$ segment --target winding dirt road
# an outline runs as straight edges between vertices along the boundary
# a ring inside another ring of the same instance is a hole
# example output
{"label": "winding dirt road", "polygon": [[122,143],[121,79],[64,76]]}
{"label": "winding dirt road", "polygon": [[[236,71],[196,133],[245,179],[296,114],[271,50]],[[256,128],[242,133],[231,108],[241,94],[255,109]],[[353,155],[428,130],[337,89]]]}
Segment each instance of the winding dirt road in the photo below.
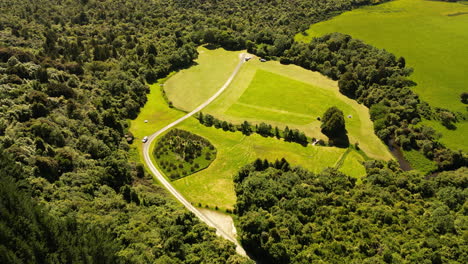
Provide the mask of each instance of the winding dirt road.
{"label": "winding dirt road", "polygon": [[148,137],[148,141],[144,144],[143,149],[144,159],[146,164],[153,174],[164,187],[179,201],[189,210],[197,216],[202,221],[208,225],[216,229],[216,234],[232,242],[236,245],[236,250],[240,255],[247,256],[245,251],[234,237],[225,232],[219,227],[209,218],[202,213],[181,195],[162,174],[153,163],[150,157],[150,146],[153,140],[154,140],[160,135],[185,120],[189,118],[204,108],[212,102],[228,87],[239,71],[245,60],[246,54],[242,53],[240,56],[240,61],[231,75],[221,88],[211,97],[206,101],[189,113],[166,126]]}

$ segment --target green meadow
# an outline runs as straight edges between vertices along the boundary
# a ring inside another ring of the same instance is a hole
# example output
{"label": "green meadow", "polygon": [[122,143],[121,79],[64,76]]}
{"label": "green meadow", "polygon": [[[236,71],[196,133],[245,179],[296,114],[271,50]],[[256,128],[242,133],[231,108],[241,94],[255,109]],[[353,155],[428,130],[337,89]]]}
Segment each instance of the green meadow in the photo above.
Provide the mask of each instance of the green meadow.
{"label": "green meadow", "polygon": [[[304,147],[296,143],[285,142],[274,138],[265,138],[256,134],[245,136],[239,132],[226,132],[222,130],[203,126],[195,118],[191,118],[176,127],[192,132],[209,140],[217,149],[216,159],[206,169],[172,182],[172,183],[187,199],[195,204],[199,203],[213,207],[217,206],[222,209],[233,209],[235,202],[235,196],[232,178],[239,168],[258,158],[273,160],[285,158],[292,164],[302,166],[316,172],[328,167],[335,167],[348,150],[332,147],[326,147],[312,146]],[[148,97],[148,101],[142,109],[138,117],[130,122],[130,130],[136,138],[131,147],[132,160],[143,162],[142,155],[142,146],[141,139],[145,136],[149,135],[185,114],[181,111],[169,108],[163,98],[160,87],[163,81],[150,86],[151,91]],[[339,169],[354,177],[359,178],[365,175],[364,167],[359,163],[365,159],[359,153],[355,155],[346,155]],[[155,141],[151,147],[154,148]],[[154,157],[151,159],[156,163]]]}
{"label": "green meadow", "polygon": [[[446,108],[455,111],[466,113],[466,106],[460,102],[460,94],[468,91],[468,75],[466,71],[468,67],[468,2],[449,3],[440,1],[410,0],[396,0],[384,4],[360,8],[340,15],[330,20],[314,24],[304,34],[300,33],[295,38],[299,41],[309,41],[314,37],[333,32],[345,33],[362,40],[374,46],[388,50],[396,55],[405,57],[407,65],[414,68],[414,72],[410,77],[418,84],[413,90],[424,100],[433,106]],[[442,142],[454,149],[462,149],[468,152],[468,142],[460,142],[460,138],[468,133],[467,121],[457,125],[458,129],[453,131],[442,128],[438,130],[444,134]]]}
{"label": "green meadow", "polygon": [[[225,82],[229,77],[239,61],[239,56],[240,52],[229,52],[222,49],[217,49],[211,50],[201,46],[198,50],[200,56],[196,61],[196,66],[185,69],[180,71],[175,75],[168,79],[165,85],[165,92],[176,108],[186,111],[190,111],[194,109],[213,95]],[[205,74],[207,72],[210,74]]]}
{"label": "green meadow", "polygon": [[[286,142],[273,138],[266,138],[256,134],[246,136],[239,132],[228,132],[212,127],[206,127],[202,125],[195,119],[190,119],[181,124],[178,128],[190,131],[209,140],[217,148],[217,157],[208,168],[196,173],[173,182],[174,186],[189,200],[213,207],[217,206],[223,209],[232,209],[235,202],[235,195],[233,183],[233,175],[243,166],[253,161],[257,158],[273,160],[284,158],[292,164],[301,166],[315,172],[319,172],[328,167],[334,167],[347,150],[331,147],[308,146],[304,147],[296,143]],[[351,176],[359,178],[365,175],[364,167],[359,162],[364,159],[358,153],[357,156],[347,156],[346,160],[340,168],[341,171],[346,172]]]}
{"label": "green meadow", "polygon": [[[338,90],[337,83],[316,72],[311,71],[292,65],[282,65],[276,61],[260,62],[256,57],[245,63],[228,89],[202,112],[211,114],[220,119],[239,124],[245,120],[255,124],[265,122],[280,128],[288,127],[302,130],[310,137],[327,139],[320,131],[320,123],[317,119],[331,106],[336,106],[343,110],[346,116],[346,125],[351,143],[359,142],[360,146],[369,157],[387,160],[392,158],[385,145],[375,136],[367,108],[344,96]],[[195,66],[178,73],[165,84],[164,88],[170,100],[177,106],[185,110],[189,110],[199,103],[199,99],[186,96],[178,96],[172,97],[170,91],[175,90],[183,94],[186,90],[192,92],[196,90],[203,91],[209,88],[199,82],[190,82],[195,74],[202,79],[208,79],[212,77],[217,80],[218,88],[223,84],[222,78],[213,75],[209,68],[202,65],[203,61],[216,65],[219,71],[223,70],[224,75],[229,75],[235,67],[226,67],[224,59],[238,58],[239,52],[233,52],[222,50],[207,50],[200,47],[199,63]],[[187,83],[192,83],[188,87]]]}

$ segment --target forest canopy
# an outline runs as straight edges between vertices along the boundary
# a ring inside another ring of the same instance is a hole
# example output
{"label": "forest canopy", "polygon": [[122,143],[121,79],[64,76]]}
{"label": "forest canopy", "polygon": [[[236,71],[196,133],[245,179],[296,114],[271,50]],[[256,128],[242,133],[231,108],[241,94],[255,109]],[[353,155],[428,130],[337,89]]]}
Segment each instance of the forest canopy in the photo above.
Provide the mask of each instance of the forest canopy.
{"label": "forest canopy", "polygon": [[[228,49],[247,49],[255,54],[317,70],[339,82],[341,91],[370,107],[377,134],[384,140],[394,136],[401,147],[418,149],[437,162],[440,171],[466,166],[466,155],[446,148],[436,141],[434,131],[428,128],[415,126],[422,115],[437,117],[438,113],[419,100],[409,89],[412,84],[406,77],[411,73],[404,60],[341,34],[329,35],[306,44],[295,43],[292,36],[314,23],[358,6],[383,2],[376,0],[335,0],[261,1],[233,0],[213,1],[191,0],[148,1],[142,0],[76,0],[68,1],[48,0],[26,1],[0,1],[0,226],[0,262],[11,263],[43,262],[158,263],[252,263],[236,254],[234,245],[222,239],[174,200],[147,175],[142,164],[131,161],[129,151],[133,136],[128,130],[129,120],[135,118],[147,100],[148,85],[174,71],[190,66],[198,55],[196,47],[202,44],[218,45]],[[466,237],[466,169],[443,173],[430,181],[417,174],[398,172],[394,164],[386,165],[377,162],[369,168],[366,183],[357,187],[352,179],[332,170],[316,175],[296,168],[291,170],[287,161],[277,161],[275,169],[261,161],[253,173],[265,178],[267,192],[258,194],[241,186],[250,187],[250,167],[245,168],[248,182],[236,178],[242,242],[257,256],[266,256],[276,261],[316,258],[333,260],[331,254],[353,253],[348,258],[431,260],[466,260],[466,244],[459,242]],[[296,204],[304,193],[317,198],[326,214],[315,215],[313,201]],[[289,175],[303,185],[288,182],[287,176],[273,182],[261,174]],[[307,137],[298,131],[286,133],[292,141],[307,143]],[[358,250],[341,240],[345,235],[352,239],[363,238]],[[251,230],[247,226],[253,215],[261,222],[261,228]],[[294,208],[279,207],[285,214],[276,215],[277,204],[290,201]],[[316,234],[319,240],[297,236],[298,230]],[[401,231],[396,243],[381,240],[395,234],[395,230]],[[312,222],[311,218],[325,222],[338,219],[331,227]],[[256,202],[240,192],[264,197]],[[457,113],[444,114],[451,122],[456,121]],[[344,216],[344,212],[352,212],[354,222]],[[273,132],[267,124],[260,131]],[[375,230],[383,227],[382,238]],[[295,191],[283,197],[283,190]],[[313,248],[320,242],[325,249]],[[411,237],[412,231],[422,236]],[[274,232],[270,222],[278,226]],[[357,235],[350,234],[355,226]],[[307,249],[300,252],[298,245]]]}
{"label": "forest canopy", "polygon": [[238,223],[241,242],[245,249],[258,259],[271,263],[313,263],[317,262],[334,263],[438,263],[456,262],[463,263],[468,261],[468,249],[466,241],[468,233],[468,172],[466,168],[440,174],[434,178],[427,179],[420,174],[412,172],[402,172],[394,162],[389,163],[370,161],[365,163],[367,174],[362,184],[356,184],[356,180],[333,169],[316,174],[299,167],[291,167],[285,160],[273,162],[258,160],[241,169],[235,177],[235,187],[237,198],[235,209],[240,218]]}

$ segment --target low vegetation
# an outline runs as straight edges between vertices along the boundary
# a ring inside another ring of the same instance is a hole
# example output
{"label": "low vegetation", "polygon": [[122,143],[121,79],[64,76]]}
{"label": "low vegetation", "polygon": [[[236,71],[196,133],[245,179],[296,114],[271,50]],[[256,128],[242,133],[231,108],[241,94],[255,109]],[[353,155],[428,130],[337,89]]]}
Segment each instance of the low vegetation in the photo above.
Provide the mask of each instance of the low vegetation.
{"label": "low vegetation", "polygon": [[312,263],[316,262],[337,263],[345,262],[380,263],[443,263],[453,261],[463,263],[468,261],[468,248],[465,242],[465,238],[468,228],[466,224],[468,171],[464,168],[457,171],[440,173],[436,178],[426,179],[421,174],[399,171],[397,163],[366,162],[367,176],[362,179],[362,184],[356,185],[356,180],[332,169],[315,174],[301,168],[292,166],[285,162],[272,162],[259,160],[242,168],[234,178],[237,197],[235,210],[240,217],[237,224],[242,245],[257,259],[270,263]]}
{"label": "low vegetation", "polygon": [[172,129],[159,139],[153,151],[155,157],[158,164],[166,175],[172,180],[176,180],[206,168],[216,157],[216,149],[209,141],[204,138],[184,130],[176,129]]}
{"label": "low vegetation", "polygon": [[[328,167],[333,167],[346,151],[346,149],[332,147],[312,146],[304,147],[299,144],[269,137],[264,137],[256,133],[246,136],[239,131],[233,132],[228,132],[212,127],[207,127],[201,124],[195,119],[188,119],[177,128],[186,130],[208,139],[217,149],[216,158],[208,168],[173,182],[173,184],[187,199],[195,204],[201,203],[212,208],[218,207],[223,210],[232,210],[236,201],[234,189],[233,177],[240,167],[253,161],[257,158],[273,160],[285,158],[314,172],[319,172]],[[346,157],[352,160],[356,159],[356,162],[345,163],[338,169],[348,171],[354,177],[358,178],[364,176],[363,165],[358,162],[363,159],[360,154],[355,156]]]}

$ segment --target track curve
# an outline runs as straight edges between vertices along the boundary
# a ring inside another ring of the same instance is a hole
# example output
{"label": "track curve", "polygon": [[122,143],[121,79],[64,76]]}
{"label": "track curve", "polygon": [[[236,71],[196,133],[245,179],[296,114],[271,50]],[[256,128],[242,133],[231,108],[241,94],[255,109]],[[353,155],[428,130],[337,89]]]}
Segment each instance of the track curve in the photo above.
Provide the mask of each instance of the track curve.
{"label": "track curve", "polygon": [[180,202],[190,211],[196,215],[199,219],[208,225],[216,229],[216,234],[232,242],[236,245],[236,250],[240,255],[247,256],[246,252],[238,242],[235,237],[230,236],[229,234],[225,232],[219,227],[209,218],[202,213],[188,201],[179,193],[163,175],[153,163],[150,157],[150,148],[151,144],[157,137],[195,114],[204,108],[216,99],[231,83],[239,71],[245,60],[246,53],[242,53],[240,56],[240,60],[235,69],[221,88],[212,96],[206,101],[193,110],[191,112],[176,120],[149,136],[148,137],[148,141],[144,143],[143,150],[144,160],[151,172],[166,189]]}

